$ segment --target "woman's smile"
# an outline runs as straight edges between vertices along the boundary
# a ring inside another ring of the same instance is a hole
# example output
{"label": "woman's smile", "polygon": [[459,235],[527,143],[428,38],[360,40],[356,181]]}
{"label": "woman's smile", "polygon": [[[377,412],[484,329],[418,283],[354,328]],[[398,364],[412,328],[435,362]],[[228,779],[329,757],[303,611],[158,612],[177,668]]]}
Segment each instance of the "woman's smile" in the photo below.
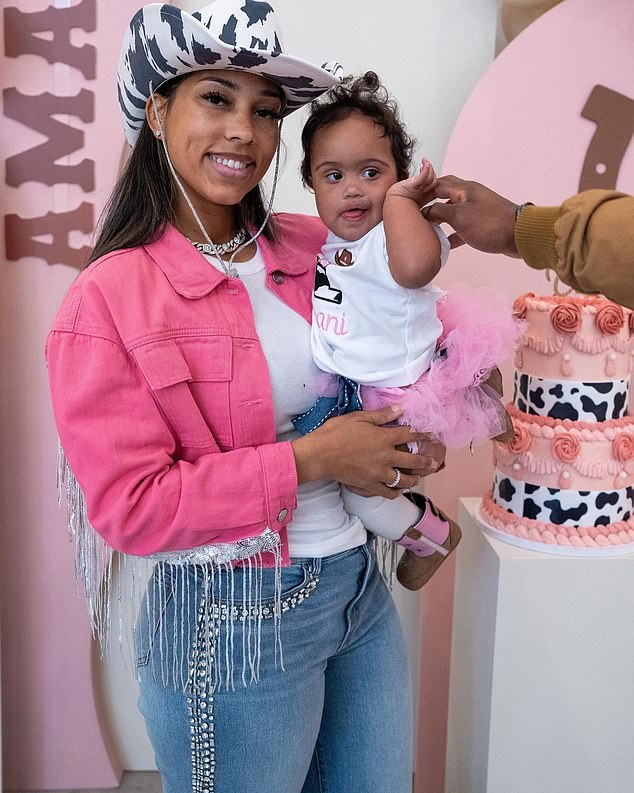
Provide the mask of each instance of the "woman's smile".
{"label": "woman's smile", "polygon": [[253,161],[247,161],[223,155],[211,154],[210,156],[214,163],[216,163],[219,167],[226,168],[233,172],[242,172],[253,165]]}
{"label": "woman's smile", "polygon": [[210,154],[206,156],[206,160],[211,166],[213,178],[220,178],[227,183],[231,183],[239,185],[250,181],[253,172],[255,168],[255,163],[253,160],[239,159],[237,155],[230,156],[228,155]]}

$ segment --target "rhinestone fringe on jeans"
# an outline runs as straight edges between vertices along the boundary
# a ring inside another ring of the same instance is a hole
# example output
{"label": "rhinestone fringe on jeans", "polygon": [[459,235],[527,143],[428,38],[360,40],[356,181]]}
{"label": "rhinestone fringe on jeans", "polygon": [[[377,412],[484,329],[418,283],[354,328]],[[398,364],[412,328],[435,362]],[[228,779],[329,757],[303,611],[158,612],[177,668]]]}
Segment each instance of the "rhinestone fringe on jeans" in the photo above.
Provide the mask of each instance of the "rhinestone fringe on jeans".
{"label": "rhinestone fringe on jeans", "polygon": [[[166,793],[379,793],[410,793],[412,776],[412,715],[411,684],[402,633],[392,598],[383,581],[369,544],[330,557],[293,560],[292,566],[282,569],[282,611],[280,636],[272,618],[276,584],[273,569],[258,570],[261,596],[255,606],[249,595],[248,569],[205,575],[192,567],[163,586],[163,596],[152,596],[153,581],[138,626],[137,665],[140,683],[140,703]],[[177,673],[163,676],[166,656]],[[187,680],[184,689],[174,684],[181,672]],[[197,587],[197,597],[182,597],[181,587],[189,594]],[[254,631],[255,609],[262,615]]]}

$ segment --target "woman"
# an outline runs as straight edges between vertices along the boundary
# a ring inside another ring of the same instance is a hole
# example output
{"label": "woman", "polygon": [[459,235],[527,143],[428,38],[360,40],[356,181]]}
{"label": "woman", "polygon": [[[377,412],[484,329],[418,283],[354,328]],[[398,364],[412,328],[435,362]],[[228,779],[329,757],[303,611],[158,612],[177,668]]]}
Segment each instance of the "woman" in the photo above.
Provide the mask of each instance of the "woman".
{"label": "woman", "polygon": [[343,511],[339,482],[388,498],[388,518],[403,529],[417,522],[421,512],[396,489],[413,487],[438,462],[394,448],[420,438],[405,427],[384,427],[397,415],[387,410],[336,417],[308,437],[296,438],[289,420],[313,404],[318,389],[310,353],[309,326],[315,257],[326,235],[319,219],[290,215],[268,216],[258,186],[279,148],[280,119],[336,82],[329,72],[282,53],[273,10],[266,2],[219,0],[191,15],[167,5],[146,5],[132,20],[119,66],[119,98],[132,155],[107,208],[91,264],[70,288],[46,344],[52,396],[66,466],[73,521],[96,628],[107,630],[108,608],[97,598],[103,575],[109,579],[111,549],[150,560],[154,568],[135,631],[140,700],[166,793],[201,791],[304,793],[320,790],[409,790],[411,785],[411,699],[406,658],[397,617],[360,520]]}

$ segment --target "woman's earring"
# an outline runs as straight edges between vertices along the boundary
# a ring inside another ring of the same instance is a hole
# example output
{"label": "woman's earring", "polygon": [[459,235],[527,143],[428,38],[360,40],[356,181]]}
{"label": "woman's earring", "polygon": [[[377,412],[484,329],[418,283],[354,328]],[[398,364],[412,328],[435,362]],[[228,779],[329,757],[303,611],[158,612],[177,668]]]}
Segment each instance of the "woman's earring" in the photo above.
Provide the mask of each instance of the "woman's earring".
{"label": "woman's earring", "polygon": [[157,130],[156,130],[154,134],[155,134],[156,139],[161,138],[161,130],[159,129]]}

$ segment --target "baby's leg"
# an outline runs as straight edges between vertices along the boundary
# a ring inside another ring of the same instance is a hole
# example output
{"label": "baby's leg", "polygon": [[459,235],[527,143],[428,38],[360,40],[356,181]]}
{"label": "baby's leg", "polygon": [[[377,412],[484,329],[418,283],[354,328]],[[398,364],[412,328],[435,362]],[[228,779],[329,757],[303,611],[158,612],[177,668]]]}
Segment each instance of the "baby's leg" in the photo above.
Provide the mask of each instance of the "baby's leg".
{"label": "baby's leg", "polygon": [[408,528],[416,524],[421,518],[421,509],[405,496],[392,500],[377,496],[364,497],[351,492],[343,485],[341,491],[346,512],[358,516],[368,531],[379,536],[396,541],[400,540]]}
{"label": "baby's leg", "polygon": [[368,531],[392,540],[406,549],[397,567],[397,578],[404,587],[413,590],[421,588],[429,579],[460,541],[461,531],[458,525],[437,509],[429,499],[417,493],[391,500],[376,496],[365,497],[357,495],[342,486],[342,495],[346,511],[359,517]]}

